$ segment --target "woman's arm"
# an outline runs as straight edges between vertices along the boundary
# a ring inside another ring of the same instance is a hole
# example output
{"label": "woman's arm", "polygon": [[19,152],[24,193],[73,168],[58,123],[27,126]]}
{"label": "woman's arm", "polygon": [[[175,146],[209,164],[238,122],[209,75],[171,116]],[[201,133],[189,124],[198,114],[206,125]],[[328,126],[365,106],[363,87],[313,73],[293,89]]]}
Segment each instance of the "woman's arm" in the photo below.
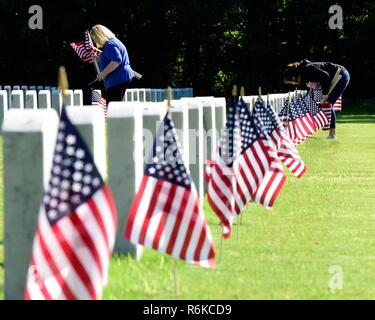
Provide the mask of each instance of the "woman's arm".
{"label": "woman's arm", "polygon": [[102,81],[105,77],[116,69],[119,65],[119,63],[115,61],[111,61],[105,68],[104,70],[97,75],[97,79],[98,81]]}

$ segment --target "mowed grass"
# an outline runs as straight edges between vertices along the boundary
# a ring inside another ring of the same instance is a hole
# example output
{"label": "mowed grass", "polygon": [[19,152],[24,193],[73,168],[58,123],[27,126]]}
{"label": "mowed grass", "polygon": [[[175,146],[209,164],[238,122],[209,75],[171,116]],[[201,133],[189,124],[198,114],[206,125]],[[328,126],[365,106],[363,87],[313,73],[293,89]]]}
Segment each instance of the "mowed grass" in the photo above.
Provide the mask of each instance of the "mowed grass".
{"label": "mowed grass", "polygon": [[[287,181],[276,202],[273,211],[268,211],[257,205],[251,204],[243,215],[242,225],[234,227],[232,237],[224,242],[222,256],[216,269],[210,270],[178,262],[177,269],[181,299],[375,299],[375,117],[368,115],[348,115],[339,117],[338,141],[325,141],[326,132],[319,132],[298,148],[309,169],[301,180],[297,180],[289,174]],[[110,265],[109,282],[104,292],[104,299],[174,299],[173,260],[169,257],[146,249],[140,263],[125,257],[114,257]],[[205,212],[215,239],[218,258],[220,255],[220,228],[216,217],[206,203]],[[331,267],[343,271],[343,288],[331,291],[329,284],[332,280]],[[3,222],[1,209],[0,218],[0,263],[3,263]],[[3,270],[0,266],[0,296],[3,297]],[[0,190],[2,195],[3,188],[1,183]]]}

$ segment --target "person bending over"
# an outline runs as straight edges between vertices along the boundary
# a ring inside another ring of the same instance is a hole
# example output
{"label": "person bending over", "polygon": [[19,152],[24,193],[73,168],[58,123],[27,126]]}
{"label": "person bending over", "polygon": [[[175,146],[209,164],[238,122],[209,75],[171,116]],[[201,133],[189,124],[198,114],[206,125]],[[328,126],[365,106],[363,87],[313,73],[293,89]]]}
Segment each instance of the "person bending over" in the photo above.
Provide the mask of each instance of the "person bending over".
{"label": "person bending over", "polygon": [[[331,115],[330,132],[327,139],[336,139],[336,115],[333,109],[333,105],[345,90],[349,83],[350,79],[349,72],[341,65],[330,62],[312,62],[306,59],[288,64],[286,69],[284,72],[284,82],[286,83],[300,86],[305,85],[310,88],[315,89],[321,87],[323,94],[323,100],[327,107],[331,109]],[[338,69],[339,67],[341,78],[340,80],[331,92],[329,92],[333,79]]]}
{"label": "person bending over", "polygon": [[131,67],[127,50],[125,46],[121,41],[117,39],[112,31],[106,27],[98,24],[92,27],[90,34],[97,47],[102,49],[102,53],[99,57],[98,63],[100,72],[97,76],[97,81],[104,81],[106,99],[107,105],[112,101],[122,101],[127,88],[134,76],[134,72]]}

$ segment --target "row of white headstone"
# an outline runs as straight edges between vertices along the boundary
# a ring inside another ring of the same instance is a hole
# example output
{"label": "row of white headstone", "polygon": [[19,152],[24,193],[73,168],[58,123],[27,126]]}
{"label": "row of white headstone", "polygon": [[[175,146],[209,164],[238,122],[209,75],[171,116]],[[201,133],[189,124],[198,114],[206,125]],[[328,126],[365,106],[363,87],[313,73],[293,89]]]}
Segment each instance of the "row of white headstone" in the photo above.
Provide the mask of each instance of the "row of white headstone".
{"label": "row of white headstone", "polygon": [[[3,142],[4,200],[5,242],[5,298],[10,299],[22,299],[28,267],[31,256],[33,239],[36,228],[39,209],[43,195],[48,185],[60,113],[55,108],[13,108],[8,110],[2,126]],[[159,126],[168,109],[165,101],[160,103],[144,102],[113,102],[109,104],[107,121],[104,117],[103,111],[100,107],[85,106],[77,107],[71,104],[65,108],[71,121],[77,126],[93,155],[94,160],[104,179],[109,183],[116,203],[119,224],[115,246],[115,253],[131,256],[137,260],[141,259],[142,247],[129,243],[123,236],[130,207],[142,179],[145,161],[149,156],[153,141]],[[216,150],[221,130],[224,128],[226,119],[226,98],[196,97],[173,100],[171,113],[183,153],[183,158],[189,170],[202,203],[206,189],[204,174],[206,163]],[[282,94],[278,96],[267,96],[270,103],[282,105],[288,94]],[[252,107],[258,96],[248,96],[243,99]]]}
{"label": "row of white headstone", "polygon": [[[32,90],[0,90],[0,122],[2,122],[8,110],[13,108],[18,109],[55,109],[59,114],[63,105],[83,106],[83,90],[77,89],[79,90],[67,90],[63,96],[60,94],[60,90],[38,90],[40,91]],[[166,90],[158,89],[128,89],[124,97],[124,101],[129,102],[150,102],[163,101],[166,96]],[[279,112],[283,104],[287,94],[272,94],[262,97],[266,100],[273,106],[276,112]],[[251,104],[258,96],[249,96],[247,101]],[[182,90],[182,93],[188,89],[177,89],[172,92],[178,92],[178,90]],[[174,94],[178,99],[182,98],[179,92],[178,95]],[[189,91],[184,93],[188,94],[193,93]],[[96,91],[100,93],[100,89]]]}
{"label": "row of white headstone", "polygon": [[[0,85],[0,121],[1,123],[6,115],[7,110],[14,108],[19,109],[48,109],[53,108],[60,114],[63,103],[65,105],[83,106],[83,90],[79,89],[75,90],[67,90],[62,98],[59,89],[48,87],[39,87],[28,90],[31,87],[23,86],[14,86],[13,88],[10,86],[4,86],[3,91]],[[163,102],[167,94],[167,89],[128,89],[124,97],[124,101],[157,102]],[[193,92],[192,88],[185,88],[181,89],[177,88],[172,90],[172,95],[174,99],[179,99],[183,97],[192,97]],[[100,93],[100,90],[95,90]]]}
{"label": "row of white headstone", "polygon": [[[50,105],[59,105],[59,101],[57,98],[60,92],[56,87],[30,86],[4,86],[4,88],[0,85],[0,91],[3,95],[7,93],[8,108],[31,108],[29,109],[38,108],[46,108]],[[150,102],[161,102],[165,100],[167,96],[167,89],[148,89],[144,88],[140,89],[128,89],[123,100],[129,102],[133,101]],[[74,105],[79,106],[83,104],[83,91],[79,89],[77,90],[68,90],[65,100],[68,104],[72,98]],[[193,97],[193,88],[174,88],[172,91],[172,99],[179,99],[183,97]],[[55,101],[53,98],[54,94],[56,97]]]}
{"label": "row of white headstone", "polygon": [[[31,254],[34,235],[36,229],[38,213],[43,194],[47,187],[58,125],[58,113],[53,109],[10,109],[3,123],[4,195],[5,239],[5,296],[9,299],[21,299]],[[105,119],[101,108],[68,106],[66,109],[69,117],[78,128],[89,147],[100,172],[110,185],[117,206],[119,226],[115,247],[115,252],[140,259],[142,248],[126,241],[123,236],[129,209],[142,178],[145,160],[149,155],[153,139],[143,139],[147,134],[154,136],[167,110],[166,103],[114,102],[109,105],[107,124],[107,132],[105,132]],[[218,136],[215,130],[221,130],[225,124],[226,114],[226,98],[206,97],[175,100],[171,112],[182,147],[185,161],[203,202],[204,188],[203,177],[206,149],[208,159],[216,148]],[[204,133],[212,130],[209,141],[205,141]]]}
{"label": "row of white headstone", "polygon": [[65,94],[62,96],[59,90],[49,91],[51,90],[25,90],[27,91],[19,90],[14,90],[10,91],[4,90],[0,90],[0,121],[3,121],[9,109],[29,109],[33,110],[40,109],[55,109],[56,112],[60,113],[63,104],[66,105],[83,106],[83,90],[67,90]]}
{"label": "row of white headstone", "polygon": [[[139,101],[142,102],[160,102],[164,101],[167,97],[168,89],[156,89],[137,88],[133,89],[128,89],[124,97],[124,101],[127,102]],[[177,100],[183,98],[193,98],[193,88],[171,88],[172,94],[172,99]]]}

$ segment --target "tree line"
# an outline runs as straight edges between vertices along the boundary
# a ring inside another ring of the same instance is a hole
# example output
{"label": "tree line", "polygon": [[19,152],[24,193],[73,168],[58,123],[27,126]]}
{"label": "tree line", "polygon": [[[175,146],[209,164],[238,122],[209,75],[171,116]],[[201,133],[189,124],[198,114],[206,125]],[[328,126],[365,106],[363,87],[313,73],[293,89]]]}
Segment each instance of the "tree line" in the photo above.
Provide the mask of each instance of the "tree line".
{"label": "tree line", "polygon": [[[143,79],[132,83],[133,87],[193,87],[196,95],[227,95],[234,83],[245,87],[248,94],[255,94],[259,85],[266,94],[294,89],[283,84],[282,72],[287,63],[304,58],[315,61],[331,61],[344,65],[351,72],[352,81],[346,95],[360,98],[373,96],[371,85],[374,81],[374,61],[371,47],[375,26],[373,14],[375,7],[374,1],[357,1],[343,0],[338,3],[343,9],[343,29],[329,29],[328,21],[332,15],[327,11],[332,3],[316,0],[278,0],[274,1],[228,0],[149,0],[135,1],[91,0],[63,1],[59,2],[43,0],[37,1],[1,0],[0,5],[1,25],[0,84],[56,85],[57,66],[64,64],[67,68],[71,87],[84,89],[95,77],[94,66],[82,63],[69,46],[69,42],[83,40],[83,31],[98,23],[108,26],[125,44],[129,52],[132,67],[144,75]],[[29,16],[28,9],[33,4],[39,4],[43,10],[43,30],[31,30],[28,25]]]}

